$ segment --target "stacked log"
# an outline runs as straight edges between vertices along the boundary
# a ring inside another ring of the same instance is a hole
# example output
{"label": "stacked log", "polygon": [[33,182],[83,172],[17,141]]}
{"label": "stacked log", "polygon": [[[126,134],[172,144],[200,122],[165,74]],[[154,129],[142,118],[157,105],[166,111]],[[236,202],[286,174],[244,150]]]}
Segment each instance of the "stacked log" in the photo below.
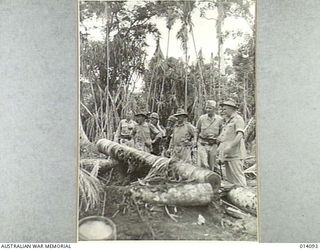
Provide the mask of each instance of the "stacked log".
{"label": "stacked log", "polygon": [[256,192],[255,192],[251,189],[243,187],[235,187],[228,192],[227,197],[227,198],[230,202],[244,211],[256,216],[257,214],[257,197]]}
{"label": "stacked log", "polygon": [[179,161],[181,162],[174,162],[172,165],[173,169],[183,178],[191,180],[194,180],[199,183],[208,183],[210,184],[212,188],[214,193],[217,192],[221,185],[221,179],[219,175],[212,171],[208,169],[196,167],[190,164],[183,162]]}

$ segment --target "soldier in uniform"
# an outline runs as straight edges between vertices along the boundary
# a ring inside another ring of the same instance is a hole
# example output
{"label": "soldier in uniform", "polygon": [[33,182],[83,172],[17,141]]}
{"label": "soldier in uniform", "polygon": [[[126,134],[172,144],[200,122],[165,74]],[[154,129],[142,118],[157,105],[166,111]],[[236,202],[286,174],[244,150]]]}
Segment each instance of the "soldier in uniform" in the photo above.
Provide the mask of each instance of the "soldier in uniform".
{"label": "soldier in uniform", "polygon": [[247,185],[245,176],[243,170],[244,159],[246,154],[246,151],[243,137],[244,135],[244,121],[242,117],[236,112],[237,108],[238,108],[234,100],[231,99],[226,101],[221,104],[222,108],[222,115],[225,117],[226,121],[221,133],[217,139],[220,143],[218,150],[219,152],[219,160],[225,164],[226,173],[226,177],[229,182],[241,186],[245,186]]}
{"label": "soldier in uniform", "polygon": [[166,133],[164,145],[165,150],[168,150],[169,148],[171,138],[175,124],[177,120],[177,118],[173,115],[172,115],[167,119],[166,132]]}
{"label": "soldier in uniform", "polygon": [[114,139],[115,142],[131,147],[135,146],[134,145],[134,143],[132,135],[133,130],[136,124],[136,123],[133,119],[133,112],[130,110],[126,112],[125,119],[121,120],[115,134]]}
{"label": "soldier in uniform", "polygon": [[208,100],[206,104],[206,114],[202,115],[199,119],[196,126],[197,130],[197,140],[198,156],[197,158],[199,167],[203,167],[209,169],[213,171],[216,167],[217,145],[217,138],[221,131],[223,120],[219,115],[215,114],[216,110],[216,102],[213,100]]}
{"label": "soldier in uniform", "polygon": [[147,114],[144,112],[139,112],[135,114],[135,118],[137,123],[133,131],[134,147],[139,150],[144,151],[149,153],[152,152],[152,144],[151,133],[155,134],[156,138],[160,132],[151,127],[149,123],[145,122],[148,118]]}
{"label": "soldier in uniform", "polygon": [[192,148],[196,146],[195,139],[195,128],[191,123],[187,122],[188,115],[184,110],[180,108],[175,115],[176,119],[177,117],[177,122],[173,130],[171,141],[170,140],[169,152],[173,158],[179,159],[189,163],[192,163],[191,154]]}
{"label": "soldier in uniform", "polygon": [[150,125],[152,144],[152,154],[154,154],[160,156],[162,152],[162,138],[165,137],[165,130],[159,123],[159,115],[156,113],[154,112],[150,114]]}

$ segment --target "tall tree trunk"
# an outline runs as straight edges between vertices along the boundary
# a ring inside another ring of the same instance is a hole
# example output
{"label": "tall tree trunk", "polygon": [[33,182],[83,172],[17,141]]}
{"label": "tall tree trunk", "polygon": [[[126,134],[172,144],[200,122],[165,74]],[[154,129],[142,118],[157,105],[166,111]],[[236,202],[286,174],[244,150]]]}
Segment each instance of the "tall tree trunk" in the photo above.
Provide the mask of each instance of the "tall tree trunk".
{"label": "tall tree trunk", "polygon": [[168,59],[169,45],[170,38],[170,34],[171,28],[168,28],[168,33],[167,46],[166,55],[166,59]]}
{"label": "tall tree trunk", "polygon": [[[152,101],[151,110],[149,110],[147,111],[153,112],[155,108],[155,104],[156,100],[155,95],[156,97],[156,91],[158,86],[156,82],[155,81],[152,97]],[[155,79],[158,80],[158,78]],[[158,71],[159,73],[159,70]]]}
{"label": "tall tree trunk", "polygon": [[161,85],[160,98],[159,102],[160,104],[159,106],[158,104],[157,108],[157,112],[158,114],[160,110],[160,106],[161,105],[163,96],[164,86],[166,77],[165,76],[165,72],[163,72],[163,77]]}
{"label": "tall tree trunk", "polygon": [[[106,7],[107,21],[106,40],[106,62],[107,72],[106,77],[107,75],[106,82],[106,87],[109,92],[109,58],[109,23],[108,6],[108,2],[106,2]],[[109,98],[107,93],[105,91],[106,97],[106,120],[109,121],[110,121],[109,107]],[[110,127],[107,123],[106,127],[107,126],[106,138],[111,139],[112,139],[112,135],[111,126]]]}
{"label": "tall tree trunk", "polygon": [[[165,78],[165,70],[163,73],[163,77],[161,85],[160,100],[159,99],[161,105],[162,101],[164,88]],[[166,61],[168,58],[169,44],[170,36],[170,32],[171,28],[168,28],[168,38],[167,42],[166,57]],[[160,106],[158,104],[157,108],[157,112],[158,114],[160,110]]]}
{"label": "tall tree trunk", "polygon": [[[200,94],[204,96],[205,100],[207,96],[207,95],[205,86],[203,74],[202,69],[200,58],[199,57],[198,67],[200,76],[201,84],[201,89]],[[191,32],[194,48],[197,59],[198,59],[199,56],[197,50],[195,41],[194,34],[192,27],[191,28]]]}
{"label": "tall tree trunk", "polygon": [[210,99],[216,99],[215,93],[215,89],[214,72],[214,64],[213,53],[211,53],[210,63],[210,67],[211,75],[210,73],[211,80],[211,84],[209,84],[209,95]]}
{"label": "tall tree trunk", "polygon": [[147,110],[150,110],[150,106],[149,104],[151,97],[151,93],[152,89],[153,81],[154,76],[156,67],[153,67],[152,70],[151,78],[150,83],[150,85],[148,89],[147,100]]}
{"label": "tall tree trunk", "polygon": [[222,86],[221,81],[221,62],[222,54],[221,56],[222,50],[222,42],[223,44],[222,37],[222,25],[224,18],[224,13],[223,4],[220,0],[217,2],[217,6],[218,16],[216,26],[217,31],[218,47],[218,101],[220,101],[221,97],[221,90]]}
{"label": "tall tree trunk", "polygon": [[247,115],[247,90],[248,92],[247,87],[247,73],[244,73],[243,86],[243,109],[244,121],[246,122],[248,118]]}
{"label": "tall tree trunk", "polygon": [[185,70],[185,99],[184,108],[187,113],[188,101],[187,95],[188,89],[188,51],[186,47],[185,54],[186,63]]}

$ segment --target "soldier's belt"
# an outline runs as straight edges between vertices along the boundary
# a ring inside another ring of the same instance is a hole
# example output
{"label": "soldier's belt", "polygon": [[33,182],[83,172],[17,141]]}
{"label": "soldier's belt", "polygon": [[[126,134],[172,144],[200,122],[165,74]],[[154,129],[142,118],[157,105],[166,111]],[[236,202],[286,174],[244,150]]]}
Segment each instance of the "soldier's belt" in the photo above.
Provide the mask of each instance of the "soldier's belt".
{"label": "soldier's belt", "polygon": [[203,145],[213,145],[218,144],[218,142],[216,138],[204,138],[200,136],[198,137],[201,139],[200,144]]}
{"label": "soldier's belt", "polygon": [[131,140],[132,138],[132,136],[130,135],[121,135],[120,138],[123,139]]}

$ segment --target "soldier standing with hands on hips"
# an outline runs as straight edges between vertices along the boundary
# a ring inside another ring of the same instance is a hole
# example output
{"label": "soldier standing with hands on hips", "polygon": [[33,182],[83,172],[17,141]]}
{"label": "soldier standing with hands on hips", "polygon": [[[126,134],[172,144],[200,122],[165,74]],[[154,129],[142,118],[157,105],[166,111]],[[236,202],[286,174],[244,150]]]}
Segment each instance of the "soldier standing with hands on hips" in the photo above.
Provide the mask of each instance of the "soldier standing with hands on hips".
{"label": "soldier standing with hands on hips", "polygon": [[243,136],[244,138],[244,120],[236,111],[238,107],[233,99],[229,99],[221,104],[222,108],[222,116],[225,117],[226,121],[221,133],[217,139],[220,143],[218,150],[219,154],[219,160],[225,164],[226,175],[227,181],[233,184],[240,186],[247,186],[246,179],[243,171],[244,159],[246,155],[246,151]]}

